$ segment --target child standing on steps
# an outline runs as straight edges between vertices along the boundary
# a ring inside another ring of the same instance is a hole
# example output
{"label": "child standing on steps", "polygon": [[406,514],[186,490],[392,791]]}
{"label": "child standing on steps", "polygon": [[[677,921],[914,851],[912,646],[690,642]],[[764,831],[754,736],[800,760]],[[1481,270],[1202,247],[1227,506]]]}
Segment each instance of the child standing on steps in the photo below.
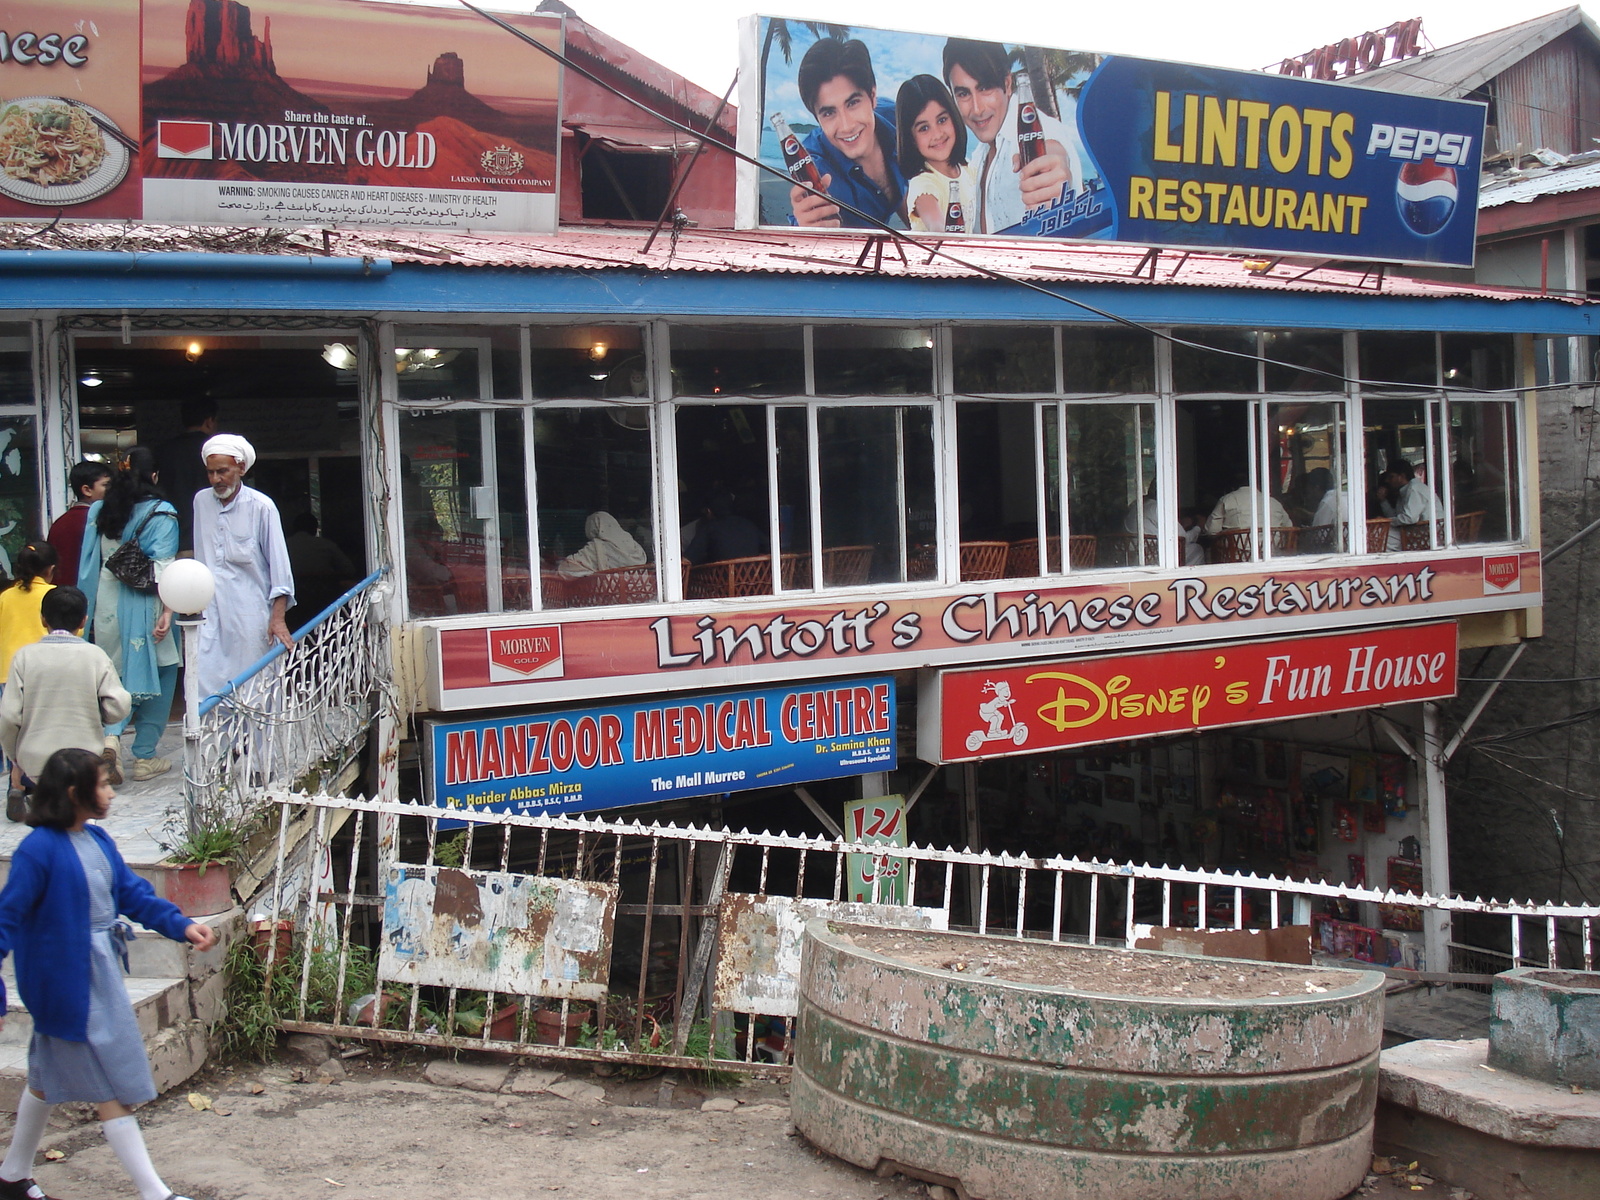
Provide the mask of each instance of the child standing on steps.
{"label": "child standing on steps", "polygon": [[[0,1167],[0,1200],[48,1200],[31,1177],[34,1158],[51,1108],[62,1101],[94,1103],[105,1136],[144,1200],[179,1200],[155,1172],[131,1107],[157,1095],[138,1025],[122,978],[125,961],[118,913],[205,952],[216,943],[211,928],[191,921],[127,868],[108,833],[88,821],[104,819],[115,796],[103,757],[91,751],[70,747],[54,752],[41,770],[27,819],[34,829],[17,848],[0,899],[0,957],[14,952],[17,985],[34,1023],[29,1052],[28,1085],[20,1098],[11,1145]],[[0,1015],[4,1010],[4,986],[0,983]]]}

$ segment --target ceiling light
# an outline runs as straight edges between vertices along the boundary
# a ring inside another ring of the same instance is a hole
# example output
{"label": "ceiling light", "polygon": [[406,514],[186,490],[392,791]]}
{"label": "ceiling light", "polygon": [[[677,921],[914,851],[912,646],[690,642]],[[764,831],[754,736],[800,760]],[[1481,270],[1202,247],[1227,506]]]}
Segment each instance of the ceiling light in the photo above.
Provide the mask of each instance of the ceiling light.
{"label": "ceiling light", "polygon": [[97,387],[101,385],[105,382],[95,369],[90,369],[84,373],[79,382],[81,386],[90,387]]}
{"label": "ceiling light", "polygon": [[325,344],[321,355],[322,359],[337,370],[350,370],[355,368],[357,364],[357,356],[353,348],[346,344],[338,342]]}
{"label": "ceiling light", "polygon": [[185,355],[189,362],[194,362],[199,360],[204,351],[204,347],[199,340],[190,341],[185,350]]}
{"label": "ceiling light", "polygon": [[594,360],[598,361],[604,358],[608,351],[608,343],[596,341],[589,349],[589,356]]}

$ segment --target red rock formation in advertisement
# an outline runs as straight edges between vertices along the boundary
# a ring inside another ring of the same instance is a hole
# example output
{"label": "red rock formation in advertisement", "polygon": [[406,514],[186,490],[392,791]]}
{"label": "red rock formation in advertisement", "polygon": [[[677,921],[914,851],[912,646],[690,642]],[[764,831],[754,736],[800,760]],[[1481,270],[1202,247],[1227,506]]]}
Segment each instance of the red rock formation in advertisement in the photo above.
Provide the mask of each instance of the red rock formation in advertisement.
{"label": "red rock formation in advertisement", "polygon": [[270,16],[265,18],[263,40],[253,37],[250,9],[236,0],[191,0],[185,19],[185,40],[187,61],[209,71],[222,70],[245,75],[263,74],[276,76],[270,41]]}
{"label": "red rock formation in advertisement", "polygon": [[304,112],[329,111],[329,107],[289,86],[276,72],[270,36],[270,16],[264,22],[263,39],[253,34],[250,9],[236,0],[191,0],[185,16],[186,63],[144,87],[146,109],[154,106],[162,117],[204,117],[288,108]]}

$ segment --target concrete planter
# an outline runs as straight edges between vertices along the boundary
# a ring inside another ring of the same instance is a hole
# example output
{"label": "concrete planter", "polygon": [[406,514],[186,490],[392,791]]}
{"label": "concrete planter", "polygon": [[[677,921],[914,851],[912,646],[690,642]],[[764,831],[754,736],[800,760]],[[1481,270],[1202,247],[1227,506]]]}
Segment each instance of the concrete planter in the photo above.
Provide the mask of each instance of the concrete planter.
{"label": "concrete planter", "polygon": [[1493,982],[1488,1061],[1493,1067],[1549,1083],[1600,1088],[1600,972],[1520,968],[1499,974]]}
{"label": "concrete planter", "polygon": [[233,907],[230,870],[226,863],[212,862],[204,864],[185,863],[181,864],[166,863],[160,865],[166,873],[165,897],[190,917],[223,913]]}
{"label": "concrete planter", "polygon": [[[1283,1200],[1338,1200],[1360,1185],[1369,1162],[1382,1026],[1381,974],[1275,966],[1323,990],[1247,1000],[1098,995],[917,966],[850,945],[848,927],[814,919],[807,927],[803,953],[792,1099],[795,1124],[814,1144],[864,1168],[889,1160],[919,1177],[956,1183],[971,1197],[991,1200]],[[971,944],[973,957],[1012,940],[949,934]],[[1097,948],[1064,945],[1039,948],[1065,956],[1105,954]],[[1179,962],[1176,956],[1129,952]]]}

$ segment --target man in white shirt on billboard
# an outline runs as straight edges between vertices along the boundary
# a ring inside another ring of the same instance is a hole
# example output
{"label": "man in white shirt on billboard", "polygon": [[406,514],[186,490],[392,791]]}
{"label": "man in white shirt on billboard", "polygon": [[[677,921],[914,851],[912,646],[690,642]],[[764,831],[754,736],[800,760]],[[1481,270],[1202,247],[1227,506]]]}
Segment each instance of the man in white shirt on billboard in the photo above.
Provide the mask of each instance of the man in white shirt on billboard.
{"label": "man in white shirt on billboard", "polygon": [[1017,136],[1016,85],[1008,52],[997,43],[951,38],[943,51],[944,76],[966,126],[983,149],[973,151],[973,162],[980,179],[980,192],[973,232],[994,234],[1021,223],[1028,210],[1057,201],[1075,181],[1068,147],[1074,140],[1060,121],[1040,111],[1037,117],[1043,129],[1046,152],[1024,166]]}

